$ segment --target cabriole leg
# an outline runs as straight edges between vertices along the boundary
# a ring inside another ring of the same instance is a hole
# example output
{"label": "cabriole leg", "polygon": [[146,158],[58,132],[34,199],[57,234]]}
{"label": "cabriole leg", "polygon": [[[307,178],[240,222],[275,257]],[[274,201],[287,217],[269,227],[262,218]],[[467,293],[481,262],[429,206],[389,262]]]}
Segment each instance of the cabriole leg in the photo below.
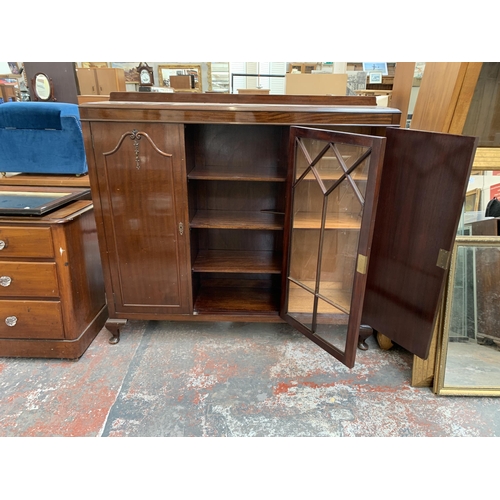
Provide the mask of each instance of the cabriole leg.
{"label": "cabriole leg", "polygon": [[358,348],[362,350],[368,350],[369,347],[367,343],[366,344],[366,339],[372,335],[373,334],[373,330],[370,326],[366,325],[361,325],[360,328],[358,343]]}
{"label": "cabriole leg", "polygon": [[127,319],[107,319],[105,326],[112,335],[109,340],[109,344],[117,344],[120,339],[120,328],[127,323]]}

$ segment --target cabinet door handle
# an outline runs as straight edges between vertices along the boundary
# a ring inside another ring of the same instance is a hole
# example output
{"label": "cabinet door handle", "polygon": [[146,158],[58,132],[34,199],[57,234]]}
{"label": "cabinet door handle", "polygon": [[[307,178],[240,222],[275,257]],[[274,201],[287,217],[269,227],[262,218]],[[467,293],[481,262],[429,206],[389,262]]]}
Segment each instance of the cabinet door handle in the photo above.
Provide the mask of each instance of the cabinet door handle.
{"label": "cabinet door handle", "polygon": [[4,240],[0,240],[0,250],[3,250],[7,245],[5,241]]}
{"label": "cabinet door handle", "polygon": [[10,316],[5,319],[6,326],[12,327],[16,325],[17,321],[17,317],[15,316]]}
{"label": "cabinet door handle", "polygon": [[0,279],[0,285],[4,287],[8,287],[11,283],[12,281],[11,277],[7,276],[1,276]]}
{"label": "cabinet door handle", "polygon": [[179,232],[181,236],[183,235],[184,231],[184,227],[182,222],[180,222],[179,225]]}
{"label": "cabinet door handle", "polygon": [[93,85],[92,87],[92,91],[94,92],[95,91],[95,87]]}

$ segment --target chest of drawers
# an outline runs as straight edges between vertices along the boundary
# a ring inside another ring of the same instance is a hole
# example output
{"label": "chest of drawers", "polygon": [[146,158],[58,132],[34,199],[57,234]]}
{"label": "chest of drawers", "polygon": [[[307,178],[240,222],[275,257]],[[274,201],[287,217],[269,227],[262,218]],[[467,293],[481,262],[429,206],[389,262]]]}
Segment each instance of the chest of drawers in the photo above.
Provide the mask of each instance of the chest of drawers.
{"label": "chest of drawers", "polygon": [[0,216],[0,356],[8,357],[80,358],[105,323],[107,312],[92,201],[80,200],[42,217]]}

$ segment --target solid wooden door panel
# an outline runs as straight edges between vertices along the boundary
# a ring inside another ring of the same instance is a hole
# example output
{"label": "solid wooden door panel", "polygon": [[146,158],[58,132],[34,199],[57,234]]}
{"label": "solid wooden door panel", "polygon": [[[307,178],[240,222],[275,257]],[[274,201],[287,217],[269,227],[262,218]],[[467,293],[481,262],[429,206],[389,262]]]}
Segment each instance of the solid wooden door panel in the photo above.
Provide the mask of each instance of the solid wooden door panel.
{"label": "solid wooden door panel", "polygon": [[103,95],[108,95],[112,92],[118,90],[117,81],[116,77],[115,70],[111,68],[96,68],[95,71],[98,90],[98,94]]}
{"label": "solid wooden door panel", "polygon": [[96,95],[99,93],[97,88],[96,75],[94,69],[88,68],[77,68],[77,75],[79,90],[80,95]]}
{"label": "solid wooden door panel", "polygon": [[449,258],[456,232],[477,142],[477,138],[404,129],[388,129],[384,164],[368,274],[362,321],[416,355],[425,359],[428,355],[435,320],[446,275]]}
{"label": "solid wooden door panel", "polygon": [[104,231],[113,297],[113,310],[118,313],[136,312],[181,314],[190,312],[190,280],[186,180],[183,150],[183,127],[175,125],[135,123],[93,123],[92,134],[101,140],[94,142],[96,166],[104,226]]}

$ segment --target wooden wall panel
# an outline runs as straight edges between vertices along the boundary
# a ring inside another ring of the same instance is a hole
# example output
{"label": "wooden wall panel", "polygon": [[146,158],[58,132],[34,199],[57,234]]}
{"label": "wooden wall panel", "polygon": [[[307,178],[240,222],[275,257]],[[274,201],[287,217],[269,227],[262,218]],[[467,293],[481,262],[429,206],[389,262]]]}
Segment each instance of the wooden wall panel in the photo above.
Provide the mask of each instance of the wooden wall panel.
{"label": "wooden wall panel", "polygon": [[405,128],[408,112],[410,98],[415,68],[415,62],[397,62],[396,64],[394,80],[391,97],[391,106],[400,110],[401,114],[400,127]]}
{"label": "wooden wall panel", "polygon": [[473,95],[482,63],[452,62],[431,62],[426,64],[422,81],[415,107],[410,128],[420,130],[449,133],[461,134]]}
{"label": "wooden wall panel", "polygon": [[31,82],[32,78],[39,72],[44,73],[52,80],[54,91],[54,97],[57,102],[78,104],[77,78],[75,68],[75,63],[71,62],[25,62],[24,65],[29,88],[33,100],[33,90]]}

